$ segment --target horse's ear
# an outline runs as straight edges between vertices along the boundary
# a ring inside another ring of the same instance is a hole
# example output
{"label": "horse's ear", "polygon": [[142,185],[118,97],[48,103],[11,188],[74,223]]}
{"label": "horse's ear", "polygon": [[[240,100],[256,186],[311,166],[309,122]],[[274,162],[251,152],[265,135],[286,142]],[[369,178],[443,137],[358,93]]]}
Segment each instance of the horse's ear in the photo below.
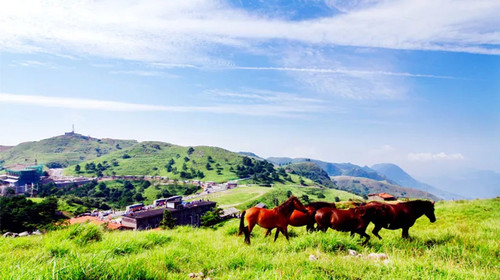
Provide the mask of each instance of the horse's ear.
{"label": "horse's ear", "polygon": [[435,203],[435,201],[432,201],[432,205],[436,204]]}

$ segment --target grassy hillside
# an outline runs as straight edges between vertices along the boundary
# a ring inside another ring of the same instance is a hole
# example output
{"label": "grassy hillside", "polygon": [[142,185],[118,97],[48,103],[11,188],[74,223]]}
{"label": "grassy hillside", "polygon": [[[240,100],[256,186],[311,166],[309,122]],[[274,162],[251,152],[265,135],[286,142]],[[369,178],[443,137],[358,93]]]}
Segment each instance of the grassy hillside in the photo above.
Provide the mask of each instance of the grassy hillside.
{"label": "grassy hillside", "polygon": [[95,159],[96,158],[118,150],[127,148],[138,142],[131,140],[97,139],[77,134],[72,135],[62,135],[38,141],[28,142],[22,143],[9,149],[4,150],[0,150],[0,164],[8,166],[15,164],[23,164],[25,163],[34,164],[35,159],[40,163],[42,163],[49,167],[63,167],[75,164],[83,161]]}
{"label": "grassy hillside", "polygon": [[[204,146],[186,147],[160,142],[141,142],[131,147],[99,158],[91,161],[84,162],[79,164],[81,171],[76,173],[75,166],[71,166],[65,169],[65,174],[89,176],[95,176],[97,170],[101,170],[102,174],[107,176],[118,175],[143,175],[164,176],[174,179],[200,179],[208,181],[224,182],[243,177],[250,177],[257,180],[264,181],[261,176],[268,177],[272,175],[274,181],[284,180],[288,175],[284,172],[273,174],[272,165],[263,161],[255,160],[221,148]],[[258,176],[248,175],[243,169],[262,165]],[[97,168],[87,169],[89,164]],[[238,171],[238,167],[243,168]]]}
{"label": "grassy hillside", "polygon": [[325,171],[314,162],[303,162],[299,163],[294,163],[283,167],[290,170],[294,173],[300,176],[310,179],[319,184],[328,187],[333,187],[335,186],[328,175],[329,174]]}
{"label": "grassy hillside", "polygon": [[393,195],[397,197],[420,198],[426,199],[439,200],[439,198],[431,194],[424,191],[419,190],[410,188],[406,188],[391,184],[385,181],[378,181],[366,178],[345,176],[336,176],[331,178],[340,189],[357,194],[361,196],[365,196],[371,193],[380,193],[385,192]]}
{"label": "grassy hillside", "polygon": [[310,201],[328,201],[333,202],[337,196],[340,200],[357,199],[362,199],[359,196],[343,191],[332,189],[292,185],[276,185],[272,188],[266,187],[251,186],[249,187],[243,186],[223,192],[214,193],[203,198],[218,202],[218,205],[223,208],[231,207],[235,207],[242,210],[253,206],[260,202],[264,202],[270,208],[274,207],[274,199],[277,198],[279,202],[285,201],[288,197],[288,190],[295,196],[302,198],[305,194]]}
{"label": "grassy hillside", "polygon": [[[361,246],[359,237],[352,238],[346,233],[332,231],[307,234],[303,228],[292,228],[289,243],[281,235],[276,243],[270,238],[263,239],[264,230],[256,226],[250,247],[244,244],[242,236],[236,236],[239,221],[233,220],[216,229],[180,227],[173,230],[133,232],[129,231],[102,232],[101,228],[91,225],[74,227],[49,233],[43,236],[34,236],[22,238],[0,238],[0,279],[189,279],[189,273],[203,272],[204,276],[214,279],[497,279],[500,272],[500,204],[499,198],[488,200],[441,202],[436,203],[437,221],[432,224],[424,217],[419,219],[410,230],[411,240],[401,240],[400,231],[381,230],[384,241],[372,238],[368,245]],[[388,254],[388,261],[371,260],[365,257],[372,252]],[[364,257],[349,257],[348,249],[355,250]],[[310,262],[309,255],[316,255],[318,260]]]}

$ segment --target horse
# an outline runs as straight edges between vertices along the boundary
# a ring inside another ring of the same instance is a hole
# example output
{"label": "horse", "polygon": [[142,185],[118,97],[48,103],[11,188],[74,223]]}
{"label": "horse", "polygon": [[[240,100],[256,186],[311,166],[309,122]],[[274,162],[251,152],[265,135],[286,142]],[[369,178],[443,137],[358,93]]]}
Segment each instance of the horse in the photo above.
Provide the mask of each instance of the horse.
{"label": "horse", "polygon": [[365,237],[365,241],[361,244],[364,245],[370,240],[370,236],[365,232],[367,227],[375,214],[375,208],[366,208],[360,205],[360,207],[345,209],[322,208],[317,211],[315,215],[315,219],[319,229],[325,232],[329,227],[337,231],[350,232],[352,236],[357,232],[361,237]]}
{"label": "horse", "polygon": [[[316,222],[314,217],[317,210],[321,208],[327,207],[332,208],[336,208],[335,203],[321,202],[312,202],[305,206],[307,213],[304,213],[295,209],[289,219],[289,225],[296,227],[306,226],[306,231],[310,232],[314,231],[314,225]],[[268,229],[266,233],[265,238],[271,234],[272,229]]]}
{"label": "horse", "polygon": [[[238,235],[244,232],[246,244],[250,244],[250,234],[256,224],[266,229],[272,229],[277,228],[274,240],[275,242],[280,232],[289,240],[287,228],[290,217],[295,209],[306,214],[307,210],[303,204],[299,201],[297,197],[293,196],[280,205],[272,209],[266,209],[257,207],[253,207],[243,212],[240,218],[240,223]],[[248,226],[243,225],[246,219]]]}
{"label": "horse", "polygon": [[413,201],[403,202],[395,204],[391,204],[379,202],[370,202],[364,207],[373,208],[376,213],[371,221],[375,226],[372,233],[381,240],[383,238],[377,233],[383,228],[389,229],[391,230],[402,229],[402,238],[409,238],[408,229],[414,225],[415,221],[423,215],[427,216],[431,223],[435,223],[436,219],[434,212],[434,202],[423,200],[417,200]]}

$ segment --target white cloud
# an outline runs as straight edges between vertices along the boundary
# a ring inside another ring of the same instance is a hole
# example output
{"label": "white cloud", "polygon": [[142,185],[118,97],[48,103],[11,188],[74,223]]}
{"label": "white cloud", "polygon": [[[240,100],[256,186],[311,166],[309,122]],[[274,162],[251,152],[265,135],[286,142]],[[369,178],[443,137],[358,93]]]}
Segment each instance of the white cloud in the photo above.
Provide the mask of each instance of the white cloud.
{"label": "white cloud", "polygon": [[224,104],[212,106],[173,106],[131,103],[125,102],[79,98],[59,97],[54,97],[35,95],[21,95],[5,93],[0,93],[0,104],[12,104],[71,109],[90,110],[125,112],[162,112],[185,113],[207,113],[237,115],[262,116],[291,117],[300,118],[307,114],[319,111],[324,110],[324,107],[320,105],[288,104],[283,105],[277,104],[255,104],[251,105],[233,104]]}
{"label": "white cloud", "polygon": [[407,158],[411,161],[433,161],[452,160],[462,160],[466,158],[460,153],[448,154],[442,152],[434,154],[432,153],[409,153]]}
{"label": "white cloud", "polygon": [[44,52],[57,54],[83,56],[87,55],[121,59],[184,65],[223,65],[228,63],[218,49],[227,47],[247,53],[264,43],[279,40],[318,46],[333,46],[338,45],[397,49],[454,51],[500,55],[500,34],[496,27],[500,25],[500,2],[496,0],[461,1],[443,0],[389,1],[369,1],[343,9],[345,13],[322,18],[294,21],[237,9],[230,4],[217,1],[188,0],[182,1],[135,1],[131,0],[85,1],[39,1],[20,0],[3,2],[0,12],[0,48],[15,52]]}

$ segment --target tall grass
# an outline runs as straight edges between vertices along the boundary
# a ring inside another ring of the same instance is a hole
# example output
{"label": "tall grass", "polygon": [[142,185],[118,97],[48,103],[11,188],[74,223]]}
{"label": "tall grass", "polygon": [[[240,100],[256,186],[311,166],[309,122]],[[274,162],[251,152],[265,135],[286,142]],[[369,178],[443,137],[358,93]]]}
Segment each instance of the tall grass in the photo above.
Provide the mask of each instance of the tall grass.
{"label": "tall grass", "polygon": [[[498,279],[500,274],[500,199],[454,202],[437,202],[436,207],[437,222],[431,224],[426,217],[420,218],[410,230],[411,240],[401,240],[401,231],[382,230],[383,241],[373,237],[367,246],[362,246],[359,237],[351,238],[349,234],[331,231],[308,234],[303,228],[290,228],[292,237],[289,242],[281,235],[275,243],[271,238],[264,238],[264,231],[258,227],[254,229],[251,246],[244,244],[242,236],[236,236],[238,224],[237,220],[228,221],[217,229],[199,229],[187,227],[179,227],[173,230],[134,232],[129,231],[102,232],[101,228],[90,225],[73,226],[66,229],[50,232],[46,235],[12,239],[0,238],[0,279],[189,279],[188,273],[203,272],[205,276],[214,279]],[[365,257],[372,252],[388,254],[388,261],[371,260]],[[353,257],[348,254],[349,249],[355,250],[364,257]],[[311,253],[318,257],[317,261],[308,260]]]}

